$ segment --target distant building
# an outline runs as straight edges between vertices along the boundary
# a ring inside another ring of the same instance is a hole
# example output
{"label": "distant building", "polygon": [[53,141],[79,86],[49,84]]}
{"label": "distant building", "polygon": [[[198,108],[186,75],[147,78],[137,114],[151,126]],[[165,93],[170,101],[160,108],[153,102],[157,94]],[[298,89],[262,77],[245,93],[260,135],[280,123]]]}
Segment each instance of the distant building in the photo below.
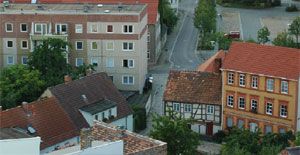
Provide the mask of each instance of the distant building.
{"label": "distant building", "polygon": [[300,84],[300,53],[299,49],[296,49],[281,47],[255,44],[253,43],[233,42],[222,66],[222,89],[223,97],[222,101],[223,105],[223,129],[234,126],[247,129],[254,131],[259,127],[264,134],[269,132],[280,133],[288,131],[286,130],[300,131],[300,90],[299,92]]}
{"label": "distant building", "polygon": [[40,146],[41,138],[39,137],[32,137],[13,128],[1,128],[0,131],[0,154],[6,155],[9,154],[22,154],[39,155],[40,153]]}
{"label": "distant building", "polygon": [[9,4],[12,6],[6,7],[1,7],[0,18],[0,40],[2,45],[0,49],[0,72],[2,67],[17,64],[27,65],[29,53],[33,51],[44,39],[51,38],[58,38],[66,41],[71,42],[73,48],[66,47],[66,54],[67,62],[73,66],[80,66],[84,64],[94,64],[97,72],[107,72],[113,81],[120,90],[135,91],[142,93],[147,72],[147,33],[148,9],[146,4],[105,4],[101,5],[93,4]]}
{"label": "distant building", "polygon": [[226,54],[227,53],[223,50],[221,50],[216,53],[216,54],[212,56],[206,61],[198,67],[196,71],[206,72],[210,72],[221,73],[221,70],[220,70],[224,61]]}
{"label": "distant building", "polygon": [[212,135],[220,130],[221,130],[222,113],[221,102],[222,94],[221,89],[222,83],[222,78],[221,74],[217,73],[204,72],[186,71],[179,71],[171,70],[168,79],[163,97],[164,107],[164,114],[167,115],[169,109],[179,113],[185,118],[189,118],[198,119],[191,127],[192,130],[200,134],[207,135]]}

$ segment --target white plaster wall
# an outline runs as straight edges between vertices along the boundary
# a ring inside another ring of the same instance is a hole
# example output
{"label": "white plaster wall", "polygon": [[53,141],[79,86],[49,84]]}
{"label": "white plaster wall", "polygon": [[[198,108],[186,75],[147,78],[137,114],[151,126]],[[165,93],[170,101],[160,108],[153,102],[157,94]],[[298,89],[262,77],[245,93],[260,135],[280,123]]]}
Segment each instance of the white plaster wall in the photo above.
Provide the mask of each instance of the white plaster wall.
{"label": "white plaster wall", "polygon": [[40,146],[41,138],[39,137],[34,137],[32,138],[28,138],[12,139],[8,139],[0,140],[0,154],[3,155],[21,155],[25,154],[32,155],[39,155],[40,153]]}
{"label": "white plaster wall", "polygon": [[[81,110],[79,110],[86,120],[90,126],[93,126],[93,120],[95,119],[95,115],[98,115],[98,121],[102,121],[103,120],[102,115],[102,114],[104,111],[104,117],[108,119],[109,119],[109,109],[106,110],[101,112],[100,112],[93,115],[91,115],[91,114]],[[114,108],[110,108],[112,113],[111,114],[115,117],[117,117],[117,107],[112,107]]]}
{"label": "white plaster wall", "polygon": [[221,131],[221,126],[213,125],[213,134],[217,133],[220,129]]}
{"label": "white plaster wall", "polygon": [[76,143],[76,145],[79,145],[80,137],[81,136],[76,136],[72,138],[61,142],[53,145],[49,147],[45,148],[40,151],[41,154],[43,154],[51,152],[55,150],[55,147],[59,146],[63,146],[67,143]]}
{"label": "white plaster wall", "polygon": [[200,134],[205,135],[206,135],[206,126],[204,125],[199,125],[200,129]]}
{"label": "white plaster wall", "polygon": [[113,142],[106,144],[85,149],[77,152],[71,153],[69,155],[101,155],[123,155],[123,147],[124,145],[122,140],[114,142]]}
{"label": "white plaster wall", "polygon": [[[132,115],[128,115],[128,116],[123,118],[110,123],[112,125],[116,126],[123,125],[127,130],[132,131],[133,131],[133,115],[131,114]],[[126,122],[127,120],[127,124]]]}

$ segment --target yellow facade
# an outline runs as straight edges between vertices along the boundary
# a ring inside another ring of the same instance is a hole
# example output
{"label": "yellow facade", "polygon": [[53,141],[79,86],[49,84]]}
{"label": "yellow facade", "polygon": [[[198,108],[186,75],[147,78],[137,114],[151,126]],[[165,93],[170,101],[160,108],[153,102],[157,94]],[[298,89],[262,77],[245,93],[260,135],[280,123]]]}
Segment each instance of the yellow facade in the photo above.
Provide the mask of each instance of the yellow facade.
{"label": "yellow facade", "polygon": [[[298,84],[296,80],[290,80],[284,79],[277,77],[270,77],[262,75],[258,75],[246,73],[242,73],[223,70],[222,72],[223,82],[222,80],[223,106],[223,129],[226,129],[228,124],[227,118],[231,118],[233,126],[238,126],[238,120],[244,120],[244,125],[245,129],[249,129],[250,125],[248,124],[251,122],[257,123],[263,134],[266,126],[272,126],[272,132],[279,133],[279,129],[290,130],[296,131],[297,111],[297,84]],[[266,88],[266,79],[270,78],[274,80],[273,92],[267,91]],[[288,81],[288,93],[286,94],[281,93],[281,81]],[[280,116],[280,105],[287,105],[287,114],[286,118]],[[257,112],[251,111],[251,99],[258,99]],[[239,75],[242,74],[246,76],[245,87],[239,86]],[[245,98],[245,108],[241,110],[238,106],[238,102],[240,96]],[[232,95],[234,99],[233,107],[227,106],[227,99],[228,95]],[[266,112],[266,102],[272,103],[272,113],[270,116]],[[252,88],[252,76],[258,77],[258,88]],[[234,73],[234,84],[228,84],[228,73]]]}

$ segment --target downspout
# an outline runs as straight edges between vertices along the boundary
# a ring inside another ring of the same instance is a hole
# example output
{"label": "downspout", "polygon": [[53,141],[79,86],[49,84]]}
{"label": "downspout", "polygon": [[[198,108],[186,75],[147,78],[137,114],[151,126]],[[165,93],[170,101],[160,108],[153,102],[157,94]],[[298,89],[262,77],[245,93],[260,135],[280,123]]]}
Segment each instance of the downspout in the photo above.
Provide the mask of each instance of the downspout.
{"label": "downspout", "polygon": [[221,86],[222,92],[221,90],[222,93],[221,104],[222,102],[221,107],[221,112],[220,116],[221,124],[221,130],[223,130],[223,116],[222,118],[223,114],[223,103],[224,99],[223,101],[224,95],[223,85],[224,83],[224,73],[222,69],[219,70],[221,70],[222,82]]}

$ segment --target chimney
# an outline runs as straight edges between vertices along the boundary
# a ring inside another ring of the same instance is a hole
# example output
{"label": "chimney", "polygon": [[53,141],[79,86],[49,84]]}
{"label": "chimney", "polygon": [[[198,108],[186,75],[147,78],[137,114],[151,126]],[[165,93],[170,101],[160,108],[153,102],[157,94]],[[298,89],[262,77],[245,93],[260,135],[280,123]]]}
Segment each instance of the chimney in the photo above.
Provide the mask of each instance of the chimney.
{"label": "chimney", "polygon": [[214,69],[213,71],[217,73],[221,73],[220,69],[222,66],[222,59],[220,58],[216,58],[214,61],[214,67],[213,65]]}
{"label": "chimney", "polygon": [[122,128],[125,128],[123,127],[117,126],[120,128],[117,128],[116,135],[116,136],[120,137],[124,137],[123,136],[126,130]]}
{"label": "chimney", "polygon": [[64,78],[64,82],[67,83],[68,83],[72,81],[72,79],[69,75],[65,75]]}
{"label": "chimney", "polygon": [[83,128],[82,130],[81,128],[80,137],[80,148],[81,150],[91,147],[92,140],[91,135],[91,129],[87,128]]}
{"label": "chimney", "polygon": [[87,69],[86,72],[86,76],[89,76],[93,74],[93,70],[91,69]]}

